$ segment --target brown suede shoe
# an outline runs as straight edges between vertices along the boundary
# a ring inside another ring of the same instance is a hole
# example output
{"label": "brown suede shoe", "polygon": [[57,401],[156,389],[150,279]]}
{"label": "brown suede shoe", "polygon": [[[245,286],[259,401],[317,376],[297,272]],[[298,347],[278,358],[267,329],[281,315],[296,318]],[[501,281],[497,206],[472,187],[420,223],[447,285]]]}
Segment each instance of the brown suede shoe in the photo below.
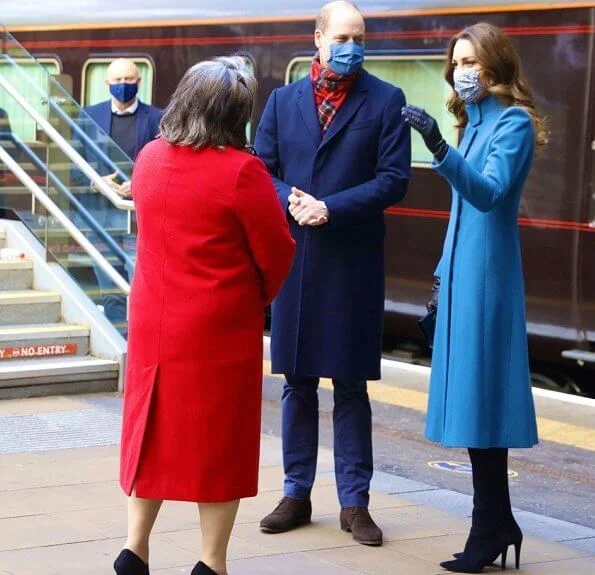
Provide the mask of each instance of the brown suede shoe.
{"label": "brown suede shoe", "polygon": [[354,507],[350,508],[342,508],[340,515],[341,530],[352,533],[354,539],[363,545],[376,546],[382,545],[383,541],[383,537],[382,532],[372,519],[367,508],[361,507]]}
{"label": "brown suede shoe", "polygon": [[264,518],[260,523],[260,527],[263,532],[270,533],[280,533],[285,532],[306,524],[310,523],[312,512],[311,500],[296,500],[285,496],[279,503],[275,510]]}

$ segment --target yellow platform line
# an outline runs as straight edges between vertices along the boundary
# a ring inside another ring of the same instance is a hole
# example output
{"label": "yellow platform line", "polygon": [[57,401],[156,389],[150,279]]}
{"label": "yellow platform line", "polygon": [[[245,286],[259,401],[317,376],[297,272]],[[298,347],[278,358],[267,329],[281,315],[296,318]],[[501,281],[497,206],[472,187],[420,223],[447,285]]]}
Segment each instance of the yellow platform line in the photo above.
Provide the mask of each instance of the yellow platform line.
{"label": "yellow platform line", "polygon": [[[595,451],[595,433],[593,429],[546,418],[538,417],[537,422],[540,440],[550,441],[591,451]],[[427,408],[427,393],[411,389],[386,384],[381,381],[375,381],[368,384],[368,391],[369,397],[373,401],[406,408],[425,413]],[[333,387],[330,379],[321,378],[320,388],[332,391]],[[264,360],[264,375],[272,375],[270,361]]]}

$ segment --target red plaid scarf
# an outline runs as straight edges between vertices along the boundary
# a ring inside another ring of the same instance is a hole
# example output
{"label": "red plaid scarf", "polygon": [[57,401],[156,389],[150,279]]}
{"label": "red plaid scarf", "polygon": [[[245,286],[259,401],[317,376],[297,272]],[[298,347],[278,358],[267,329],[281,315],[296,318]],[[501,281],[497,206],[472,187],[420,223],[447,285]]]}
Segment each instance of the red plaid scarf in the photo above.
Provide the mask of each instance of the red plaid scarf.
{"label": "red plaid scarf", "polygon": [[341,75],[334,72],[329,68],[322,67],[318,54],[313,58],[310,76],[313,85],[319,120],[323,135],[324,135],[330,126],[336,114],[346,99],[350,89],[353,85],[359,73],[348,76]]}

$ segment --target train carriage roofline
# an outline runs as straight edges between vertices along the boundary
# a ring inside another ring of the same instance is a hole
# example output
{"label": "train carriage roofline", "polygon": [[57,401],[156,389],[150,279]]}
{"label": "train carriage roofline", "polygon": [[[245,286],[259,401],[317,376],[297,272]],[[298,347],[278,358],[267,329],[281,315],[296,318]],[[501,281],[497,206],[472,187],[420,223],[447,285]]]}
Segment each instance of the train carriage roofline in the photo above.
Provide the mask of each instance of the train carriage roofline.
{"label": "train carriage roofline", "polygon": [[[35,10],[12,1],[3,10],[0,23],[4,24],[12,32],[129,28],[134,27],[167,27],[244,24],[252,23],[312,21],[322,1],[313,0],[292,3],[290,9],[280,2],[257,9],[252,1],[245,10],[237,10],[238,0],[221,0],[217,11],[195,4],[191,7],[182,7],[185,0],[155,0],[148,5],[142,0],[96,0],[98,9],[94,10],[81,0],[81,8],[86,8],[86,15],[77,15],[71,1],[61,11],[61,0],[54,0],[45,7],[35,6]],[[517,3],[506,0],[407,0],[400,2],[399,9],[387,8],[380,11],[378,0],[359,0],[358,4],[368,18],[380,18],[459,14],[484,14],[508,12],[595,8],[595,1],[568,1],[545,2],[541,0],[527,0]],[[397,1],[386,4],[396,5]],[[47,24],[37,24],[43,20]]]}

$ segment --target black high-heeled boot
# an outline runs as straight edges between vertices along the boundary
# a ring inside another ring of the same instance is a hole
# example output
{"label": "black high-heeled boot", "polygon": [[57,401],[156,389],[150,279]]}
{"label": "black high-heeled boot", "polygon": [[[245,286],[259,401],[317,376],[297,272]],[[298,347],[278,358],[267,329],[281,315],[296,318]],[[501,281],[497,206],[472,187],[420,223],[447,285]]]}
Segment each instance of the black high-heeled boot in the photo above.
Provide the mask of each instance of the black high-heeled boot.
{"label": "black high-heeled boot", "polygon": [[[522,543],[523,535],[521,530],[513,515],[510,496],[508,470],[508,450],[506,450],[506,475],[501,478],[502,482],[501,488],[503,495],[504,522],[506,527],[506,534],[505,539],[512,542],[511,545],[515,545],[515,542],[520,542],[518,547],[519,551]],[[463,556],[463,552],[462,552],[452,554],[457,560]],[[493,563],[491,566],[498,566]],[[517,570],[519,562],[517,562]],[[504,560],[504,566],[506,563]]]}
{"label": "black high-heeled boot", "polygon": [[443,562],[441,566],[453,572],[470,573],[481,573],[485,567],[493,563],[502,554],[502,568],[505,568],[507,551],[510,544],[515,546],[517,565],[520,558],[520,550],[522,542],[522,534],[508,509],[510,505],[507,485],[507,449],[469,449],[473,470],[474,506],[471,530],[463,552],[456,560]]}
{"label": "black high-heeled boot", "polygon": [[150,575],[148,565],[139,557],[134,552],[124,548],[114,562],[113,566],[117,575]]}
{"label": "black high-heeled boot", "polygon": [[217,573],[201,561],[197,564],[196,564],[191,573],[191,575],[217,575]]}

